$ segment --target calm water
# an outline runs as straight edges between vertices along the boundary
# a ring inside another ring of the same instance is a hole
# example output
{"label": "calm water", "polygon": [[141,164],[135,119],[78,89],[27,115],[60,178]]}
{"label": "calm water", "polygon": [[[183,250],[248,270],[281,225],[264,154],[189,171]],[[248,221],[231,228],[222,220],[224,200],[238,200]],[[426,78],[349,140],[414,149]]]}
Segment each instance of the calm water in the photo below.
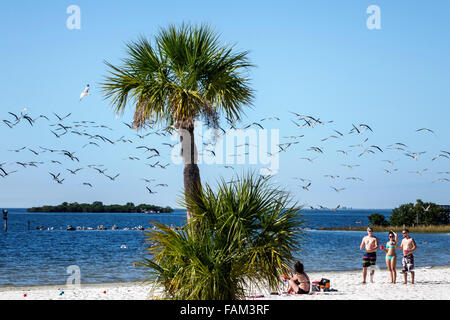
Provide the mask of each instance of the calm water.
{"label": "calm water", "polygon": [[[124,282],[145,279],[146,275],[142,269],[134,266],[132,261],[138,261],[145,257],[145,238],[141,231],[122,229],[136,227],[140,225],[146,228],[151,227],[151,220],[174,226],[181,226],[185,221],[186,214],[184,210],[178,210],[170,214],[100,214],[92,213],[84,214],[62,213],[28,213],[22,209],[9,209],[8,232],[0,231],[0,286],[15,286],[51,284],[64,284],[69,276],[66,272],[70,265],[80,266],[82,283]],[[318,227],[368,225],[367,217],[375,211],[389,217],[390,210],[343,210],[338,212],[326,211],[305,211],[306,227],[313,229],[306,232],[307,236],[303,250],[297,253],[298,258],[303,261],[307,270],[312,271],[341,270],[353,270],[361,267],[362,252],[358,249],[365,232],[321,231],[313,230]],[[427,266],[450,265],[450,234],[412,234],[419,247],[416,253],[416,266]],[[109,228],[105,231],[78,231],[70,232],[65,230],[68,225],[95,228],[101,224]],[[378,266],[385,269],[383,253],[378,254]],[[387,233],[376,233],[383,245],[387,240]],[[43,231],[35,230],[36,225],[54,229]],[[119,227],[118,231],[109,230],[114,225]],[[28,221],[32,229],[28,231]]]}

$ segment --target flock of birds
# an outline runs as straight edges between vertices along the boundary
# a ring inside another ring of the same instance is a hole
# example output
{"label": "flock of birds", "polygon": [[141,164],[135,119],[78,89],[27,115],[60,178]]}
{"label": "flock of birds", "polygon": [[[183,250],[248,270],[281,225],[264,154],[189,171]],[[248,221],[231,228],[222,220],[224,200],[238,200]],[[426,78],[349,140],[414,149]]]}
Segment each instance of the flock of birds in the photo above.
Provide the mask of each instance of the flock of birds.
{"label": "flock of birds", "polygon": [[[112,182],[117,181],[121,175],[119,172],[110,173],[104,164],[89,164],[81,165],[82,161],[81,149],[91,157],[94,148],[101,150],[104,144],[115,146],[122,144],[135,144],[137,139],[139,143],[135,150],[143,152],[138,156],[127,156],[124,160],[134,161],[149,160],[146,164],[149,168],[166,169],[170,164],[162,161],[163,147],[168,146],[172,148],[176,146],[164,142],[161,148],[149,147],[144,145],[144,139],[153,134],[159,136],[169,136],[170,129],[158,130],[153,130],[156,123],[149,121],[143,129],[153,131],[142,135],[135,131],[132,124],[123,122],[125,127],[134,131],[134,138],[127,137],[123,135],[116,139],[104,133],[98,132],[90,133],[91,130],[102,130],[112,134],[115,130],[105,124],[98,124],[94,121],[71,121],[73,114],[61,115],[54,112],[50,115],[31,116],[28,112],[28,108],[23,108],[20,113],[8,112],[9,119],[2,119],[3,124],[13,131],[24,121],[31,127],[36,127],[43,122],[47,122],[49,133],[57,140],[62,141],[71,135],[86,139],[76,151],[40,145],[36,147],[27,146],[5,150],[7,151],[25,157],[27,153],[33,157],[32,159],[0,163],[0,178],[7,178],[18,172],[20,168],[25,169],[31,167],[37,168],[46,165],[57,166],[54,170],[48,172],[49,178],[57,184],[64,184],[70,176],[75,176],[84,171],[89,170],[102,176]],[[155,189],[169,187],[164,182],[152,185],[145,185],[148,194],[156,194]],[[80,102],[89,95],[90,85],[87,85],[80,96]],[[95,184],[91,181],[81,181],[83,187],[94,188]],[[149,178],[140,179],[147,184],[153,184],[157,179]],[[45,154],[50,155],[48,160],[39,160]],[[50,139],[45,139],[46,143],[50,143]],[[87,175],[92,178],[92,174]]]}
{"label": "flock of birds", "polygon": [[[147,141],[150,136],[166,137],[172,134],[173,128],[156,129],[156,122],[146,122],[141,135],[130,123],[122,122],[125,127],[134,133],[132,137],[123,135],[117,138],[111,137],[115,130],[109,126],[91,121],[73,121],[73,114],[61,115],[54,112],[50,115],[32,116],[25,107],[21,112],[8,112],[8,118],[1,120],[6,129],[15,130],[23,122],[34,128],[44,122],[48,124],[49,135],[62,143],[68,136],[76,136],[83,140],[78,149],[74,151],[67,147],[63,149],[40,145],[36,147],[26,146],[6,150],[23,157],[30,156],[34,158],[26,161],[22,160],[0,163],[0,178],[6,179],[21,169],[49,165],[54,169],[48,170],[48,178],[61,186],[71,177],[79,175],[83,171],[89,170],[113,182],[118,181],[122,174],[118,172],[111,173],[103,164],[89,164],[81,165],[84,159],[80,151],[85,151],[91,160],[94,149],[102,150],[102,145],[110,145],[116,147],[120,144],[132,146],[139,154],[124,156],[123,161],[144,162],[148,168],[164,170],[171,164],[163,160],[163,155],[178,145],[165,142],[160,146],[148,145]],[[385,146],[370,143],[370,138],[365,135],[374,133],[372,127],[365,123],[353,124],[345,131],[331,128],[328,136],[321,138],[317,145],[310,146],[302,151],[309,154],[298,158],[299,161],[306,161],[311,164],[328,151],[321,145],[333,141],[342,141],[347,136],[359,137],[361,142],[334,151],[338,159],[347,158],[355,154],[360,159],[376,154],[386,154],[386,149],[418,162],[428,152],[424,151],[411,151],[406,143],[398,142]],[[305,146],[301,141],[305,139],[306,130],[321,126],[330,126],[334,121],[324,121],[319,118],[290,111],[291,115],[290,121],[301,134],[282,137],[288,141],[277,144],[278,151],[267,152],[269,157],[292,150],[294,146]],[[202,137],[202,150],[215,158],[217,141],[226,135],[229,130],[245,130],[253,127],[264,130],[266,121],[278,122],[281,118],[272,116],[238,127],[236,123],[227,120],[229,128],[225,129],[221,127],[215,132],[213,139],[206,140]],[[158,193],[158,188],[168,188],[167,183],[157,183],[155,178],[140,178],[145,184],[145,191],[151,195]],[[382,159],[387,167],[383,168],[384,174],[391,175],[398,171],[394,166],[401,159]],[[299,191],[310,191],[314,181],[303,177],[291,177],[300,182]],[[236,146],[234,157],[248,155],[251,147],[258,146],[246,143]],[[432,162],[442,159],[450,160],[450,152],[442,150],[431,158]],[[450,172],[438,172],[439,178],[431,182],[449,183]],[[416,134],[431,134],[436,136],[435,132],[428,128],[418,128]],[[342,193],[347,187],[333,185],[329,187],[331,192]],[[354,175],[342,178],[347,181],[364,182],[363,178]],[[88,84],[80,96],[80,102],[90,95],[90,87]],[[341,174],[327,174],[322,177],[335,181],[341,179]],[[348,162],[339,165],[352,170],[362,165]],[[428,167],[409,172],[420,176],[429,171]],[[95,188],[93,181],[87,180],[79,183],[84,187]],[[311,209],[330,209],[320,205],[315,207],[307,205]],[[224,169],[235,169],[233,165],[225,164]],[[40,159],[45,154],[49,155],[49,159],[45,160]],[[45,139],[42,144],[50,143],[50,139]],[[269,176],[272,170],[264,167]],[[330,210],[339,210],[339,205]]]}

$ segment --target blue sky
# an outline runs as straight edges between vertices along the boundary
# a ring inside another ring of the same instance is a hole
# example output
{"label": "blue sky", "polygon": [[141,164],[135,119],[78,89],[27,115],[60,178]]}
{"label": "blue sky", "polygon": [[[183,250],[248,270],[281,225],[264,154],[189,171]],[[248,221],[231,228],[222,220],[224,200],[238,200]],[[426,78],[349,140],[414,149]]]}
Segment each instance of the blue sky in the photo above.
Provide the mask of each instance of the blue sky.
{"label": "blue sky", "polygon": [[[340,1],[232,1],[222,2],[200,1],[74,1],[16,1],[3,4],[0,14],[2,72],[0,78],[0,120],[13,120],[9,112],[17,114],[25,107],[33,119],[42,114],[52,120],[39,119],[32,128],[25,120],[11,130],[0,121],[0,161],[7,172],[19,171],[0,180],[0,207],[23,207],[68,202],[150,203],[177,207],[183,185],[182,178],[183,166],[171,162],[170,150],[161,144],[177,142],[153,134],[142,141],[122,124],[132,120],[132,104],[118,120],[98,87],[106,73],[105,60],[117,64],[125,55],[125,44],[143,35],[152,38],[160,27],[185,22],[210,24],[219,32],[224,43],[235,44],[238,50],[249,50],[251,60],[257,67],[250,72],[256,97],[253,109],[247,108],[243,125],[272,116],[280,117],[281,121],[264,121],[265,128],[279,130],[280,143],[288,142],[283,136],[304,135],[300,142],[280,154],[280,168],[273,181],[291,192],[299,204],[334,207],[338,205],[362,208],[391,208],[418,199],[449,204],[449,182],[437,181],[450,176],[439,172],[450,172],[450,159],[442,157],[432,161],[442,150],[450,152],[450,95],[449,86],[450,66],[449,19],[450,5],[448,1]],[[134,141],[133,145],[124,143],[113,146],[82,147],[90,141],[72,134],[56,140],[48,125],[57,123],[53,111],[60,115],[72,114],[65,124],[86,120],[109,126],[115,130],[89,128],[89,133],[99,133],[117,140],[124,135]],[[131,161],[128,156],[144,157],[142,151],[135,148],[142,143],[164,150],[160,163],[171,163],[167,169],[152,169],[144,164],[153,161]],[[213,184],[220,175],[230,180],[232,171],[220,165],[204,165],[200,166],[203,181]],[[42,147],[75,151],[81,163],[75,163],[63,156],[46,153],[36,156],[26,149],[18,153],[7,151],[26,147],[36,150]],[[335,122],[322,126],[297,128],[292,122],[294,117],[289,111]],[[385,151],[357,157],[361,149],[355,148],[346,158],[335,151],[363,142],[368,137],[366,146],[377,145]],[[72,4],[81,8],[81,30],[70,30],[66,27],[67,9]],[[381,30],[369,30],[365,24],[370,15],[365,10],[371,5],[378,5],[381,11]],[[408,145],[407,152],[426,152],[416,161],[399,151],[389,150],[388,146],[397,142]],[[110,175],[121,174],[115,183],[88,168],[88,164],[102,164]],[[348,136],[352,124],[368,123],[374,132]],[[258,165],[233,165],[238,173],[260,169]],[[92,87],[91,95],[79,103],[79,95],[88,82]],[[66,179],[61,186],[51,179],[49,172],[58,173]],[[346,134],[340,140],[320,140],[335,133],[334,129]],[[304,190],[296,177],[311,179],[310,191]],[[41,161],[40,166],[23,168],[15,162]],[[307,150],[312,146],[320,146],[326,151],[320,155]],[[67,169],[84,167],[77,176],[69,175]],[[415,131],[424,127],[432,129],[437,135]],[[148,195],[146,185],[156,189],[157,195]],[[148,185],[141,178],[153,178],[157,181]],[[300,157],[317,157],[312,164]],[[392,167],[381,160],[398,160]],[[364,182],[345,179],[352,176],[362,178]],[[82,182],[91,182],[95,188],[83,187]],[[341,176],[334,180],[323,176],[328,174]],[[344,163],[361,165],[351,170]],[[338,194],[330,187],[346,188]],[[51,159],[60,159],[63,165],[51,163]],[[383,169],[399,169],[388,175]],[[167,188],[154,186],[160,183],[169,184]],[[422,175],[411,172],[426,170]]]}

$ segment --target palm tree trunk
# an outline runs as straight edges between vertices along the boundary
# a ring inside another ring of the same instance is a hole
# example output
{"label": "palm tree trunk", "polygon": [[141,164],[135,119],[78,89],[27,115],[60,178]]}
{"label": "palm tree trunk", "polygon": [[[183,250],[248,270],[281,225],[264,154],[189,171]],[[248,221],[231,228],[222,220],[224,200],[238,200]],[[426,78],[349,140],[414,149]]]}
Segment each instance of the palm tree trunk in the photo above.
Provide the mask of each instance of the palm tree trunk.
{"label": "palm tree trunk", "polygon": [[180,139],[182,147],[182,155],[184,163],[184,185],[186,198],[187,212],[187,216],[188,224],[192,217],[192,211],[190,207],[190,203],[198,194],[201,189],[201,182],[199,169],[197,163],[198,156],[194,138],[194,128],[193,123],[183,128],[180,128]]}

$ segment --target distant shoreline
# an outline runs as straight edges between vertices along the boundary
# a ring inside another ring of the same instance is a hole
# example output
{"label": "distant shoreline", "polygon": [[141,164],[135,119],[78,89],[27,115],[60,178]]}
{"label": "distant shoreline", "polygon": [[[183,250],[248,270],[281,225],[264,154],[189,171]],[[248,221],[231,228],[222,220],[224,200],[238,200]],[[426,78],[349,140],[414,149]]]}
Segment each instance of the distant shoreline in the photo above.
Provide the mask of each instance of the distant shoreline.
{"label": "distant shoreline", "polygon": [[172,213],[174,210],[170,207],[164,207],[152,205],[145,204],[141,204],[137,206],[130,202],[125,205],[119,205],[115,204],[111,205],[105,205],[101,202],[98,201],[91,204],[81,203],[69,203],[65,202],[60,205],[54,206],[49,206],[47,205],[39,207],[34,207],[26,209],[27,212],[34,212],[57,213]]}

